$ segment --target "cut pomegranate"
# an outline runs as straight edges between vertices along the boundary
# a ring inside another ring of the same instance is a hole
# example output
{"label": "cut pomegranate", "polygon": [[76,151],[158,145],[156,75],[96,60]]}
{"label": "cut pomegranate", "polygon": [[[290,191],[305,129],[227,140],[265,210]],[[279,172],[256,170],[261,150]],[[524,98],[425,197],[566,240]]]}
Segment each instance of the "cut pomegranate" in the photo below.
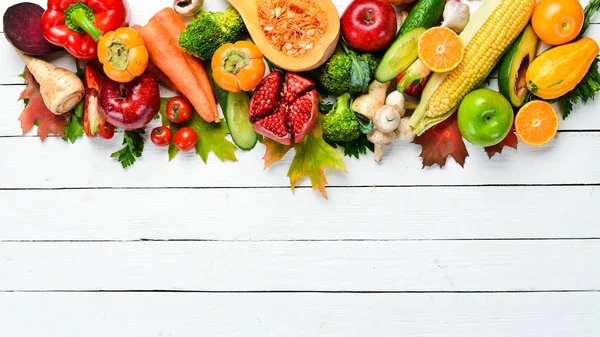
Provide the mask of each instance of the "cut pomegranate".
{"label": "cut pomegranate", "polygon": [[250,102],[249,113],[249,118],[256,132],[282,144],[289,145],[302,141],[306,135],[316,124],[318,117],[318,106],[319,98],[313,82],[293,73],[285,74],[279,71],[274,71],[269,74],[256,88]]}

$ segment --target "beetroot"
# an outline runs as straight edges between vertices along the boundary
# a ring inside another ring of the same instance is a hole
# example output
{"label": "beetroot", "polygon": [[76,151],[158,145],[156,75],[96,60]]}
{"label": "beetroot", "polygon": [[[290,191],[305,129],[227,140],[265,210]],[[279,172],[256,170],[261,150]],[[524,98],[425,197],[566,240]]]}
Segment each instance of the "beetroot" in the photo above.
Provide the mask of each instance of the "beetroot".
{"label": "beetroot", "polygon": [[10,6],[3,15],[3,31],[8,41],[17,49],[25,54],[36,56],[42,56],[50,54],[59,50],[60,48],[50,43],[44,38],[41,28],[41,18],[45,10],[37,4],[26,2]]}
{"label": "beetroot", "polygon": [[256,132],[283,144],[288,145],[301,142],[309,131],[315,126],[318,118],[318,107],[319,97],[313,82],[293,73],[285,74],[279,71],[273,71],[256,88],[250,102],[249,113],[250,120]]}

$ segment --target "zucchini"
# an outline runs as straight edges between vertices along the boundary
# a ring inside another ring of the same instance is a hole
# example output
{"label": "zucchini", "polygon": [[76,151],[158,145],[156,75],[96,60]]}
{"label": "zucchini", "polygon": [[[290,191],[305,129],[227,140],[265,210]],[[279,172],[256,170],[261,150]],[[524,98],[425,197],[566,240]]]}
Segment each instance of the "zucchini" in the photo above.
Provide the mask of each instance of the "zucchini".
{"label": "zucchini", "polygon": [[413,7],[400,29],[394,40],[397,40],[405,34],[414,29],[420,27],[428,29],[436,25],[440,22],[447,0],[419,0]]}
{"label": "zucchini", "polygon": [[403,36],[399,39],[392,43],[388,50],[383,57],[375,73],[375,79],[380,82],[383,83],[393,80],[412,65],[418,57],[418,43],[420,36],[427,30],[424,28],[415,28]]}

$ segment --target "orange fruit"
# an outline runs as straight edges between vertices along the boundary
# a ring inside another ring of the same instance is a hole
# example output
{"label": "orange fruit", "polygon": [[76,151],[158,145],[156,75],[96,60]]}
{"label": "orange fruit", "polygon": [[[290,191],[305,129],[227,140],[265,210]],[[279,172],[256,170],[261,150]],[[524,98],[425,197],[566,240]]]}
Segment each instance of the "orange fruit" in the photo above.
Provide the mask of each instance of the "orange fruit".
{"label": "orange fruit", "polygon": [[551,104],[545,101],[535,100],[524,105],[519,111],[515,120],[515,125],[517,134],[521,140],[530,145],[539,146],[546,144],[556,135],[559,123],[558,115]]}
{"label": "orange fruit", "polygon": [[447,72],[457,67],[463,59],[464,51],[464,46],[462,41],[458,35],[452,30],[446,27],[433,27],[425,32],[420,38],[418,44],[418,56],[421,62],[428,68],[434,72]]}

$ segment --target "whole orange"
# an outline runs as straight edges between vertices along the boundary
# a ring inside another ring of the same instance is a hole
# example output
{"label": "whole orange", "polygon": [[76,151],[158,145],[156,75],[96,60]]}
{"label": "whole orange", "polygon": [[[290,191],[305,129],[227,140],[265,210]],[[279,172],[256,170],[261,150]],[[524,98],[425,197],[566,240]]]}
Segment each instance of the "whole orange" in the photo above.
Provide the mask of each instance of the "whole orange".
{"label": "whole orange", "polygon": [[541,0],[535,8],[532,18],[532,26],[537,36],[543,41],[551,45],[561,45],[569,42],[575,39],[581,31],[584,20],[584,11],[578,0]]}

